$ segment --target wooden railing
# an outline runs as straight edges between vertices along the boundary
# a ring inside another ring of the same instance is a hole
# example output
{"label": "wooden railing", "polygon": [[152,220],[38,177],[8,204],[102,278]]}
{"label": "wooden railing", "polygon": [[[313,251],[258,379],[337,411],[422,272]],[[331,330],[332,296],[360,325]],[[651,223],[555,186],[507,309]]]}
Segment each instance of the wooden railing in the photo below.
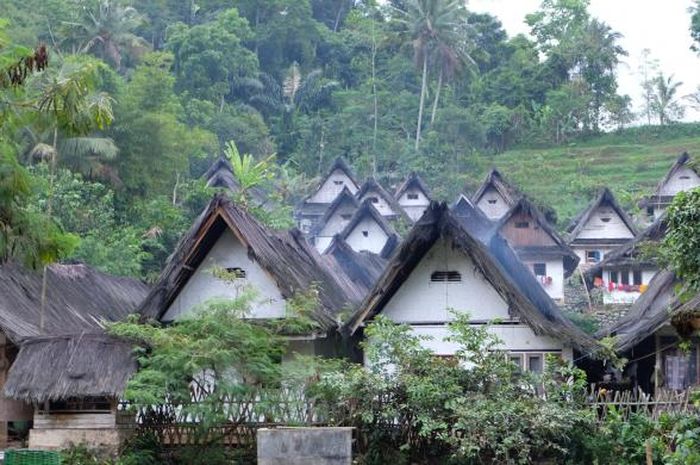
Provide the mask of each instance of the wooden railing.
{"label": "wooden railing", "polygon": [[640,389],[620,391],[615,391],[603,389],[597,389],[593,387],[588,397],[588,404],[597,411],[600,420],[604,420],[612,410],[626,419],[633,413],[647,415],[656,420],[663,413],[684,413],[699,410],[691,403],[692,389],[682,391],[668,390],[659,390],[654,394],[646,393]]}

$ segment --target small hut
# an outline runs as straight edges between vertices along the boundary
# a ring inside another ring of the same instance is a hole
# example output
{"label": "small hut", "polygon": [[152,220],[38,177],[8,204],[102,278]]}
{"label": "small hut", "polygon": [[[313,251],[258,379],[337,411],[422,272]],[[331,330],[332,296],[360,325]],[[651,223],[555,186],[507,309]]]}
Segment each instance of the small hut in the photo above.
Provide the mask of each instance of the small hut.
{"label": "small hut", "polygon": [[697,168],[692,161],[688,153],[684,152],[675,162],[657,186],[653,194],[643,200],[639,206],[646,208],[647,214],[650,220],[655,220],[659,219],[678,192],[687,191],[700,186],[700,175]]}
{"label": "small hut", "polygon": [[417,173],[412,172],[396,190],[394,197],[399,204],[413,222],[417,221],[424,213],[430,204],[432,196],[430,190],[427,185]]}

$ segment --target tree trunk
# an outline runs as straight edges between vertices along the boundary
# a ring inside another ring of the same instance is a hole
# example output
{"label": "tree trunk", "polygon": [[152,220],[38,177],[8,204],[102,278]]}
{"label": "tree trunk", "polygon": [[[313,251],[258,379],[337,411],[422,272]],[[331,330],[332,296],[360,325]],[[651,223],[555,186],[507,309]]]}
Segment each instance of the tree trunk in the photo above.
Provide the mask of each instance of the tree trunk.
{"label": "tree trunk", "polygon": [[441,69],[439,73],[437,88],[432,108],[431,118],[430,123],[432,127],[435,120],[441,89],[443,81],[443,70]]}
{"label": "tree trunk", "polygon": [[375,31],[375,21],[372,17],[372,44],[371,67],[373,101],[374,120],[373,125],[372,154],[372,172],[374,176],[376,176],[377,170],[377,164],[376,145],[378,129],[378,102],[376,82],[376,57],[377,47]]}
{"label": "tree trunk", "polygon": [[422,77],[422,81],[418,115],[417,123],[416,127],[415,150],[418,150],[420,145],[421,131],[422,122],[425,97],[427,85],[427,53],[425,50],[423,53]]}

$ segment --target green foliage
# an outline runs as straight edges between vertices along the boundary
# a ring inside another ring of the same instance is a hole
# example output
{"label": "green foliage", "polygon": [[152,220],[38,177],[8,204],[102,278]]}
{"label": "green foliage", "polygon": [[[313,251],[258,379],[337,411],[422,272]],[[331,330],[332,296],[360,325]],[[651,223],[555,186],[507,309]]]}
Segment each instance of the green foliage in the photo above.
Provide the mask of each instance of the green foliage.
{"label": "green foliage", "polygon": [[684,291],[690,296],[700,291],[700,229],[700,190],[696,189],[691,191],[679,193],[674,199],[668,210],[667,216],[668,226],[667,233],[662,243],[661,253],[679,278],[683,281]]}

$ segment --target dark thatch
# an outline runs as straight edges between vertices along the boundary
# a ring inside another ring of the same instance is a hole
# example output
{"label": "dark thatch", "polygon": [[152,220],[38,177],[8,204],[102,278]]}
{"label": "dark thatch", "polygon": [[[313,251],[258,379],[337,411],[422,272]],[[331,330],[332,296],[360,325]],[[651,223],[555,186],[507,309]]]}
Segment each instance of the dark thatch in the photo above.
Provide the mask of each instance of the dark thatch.
{"label": "dark thatch", "polygon": [[376,222],[388,238],[386,243],[380,255],[388,258],[396,247],[399,241],[399,237],[392,226],[389,223],[377,210],[369,199],[366,199],[355,213],[338,237],[345,241],[360,222],[367,218],[371,218],[375,222]]}
{"label": "dark thatch", "polygon": [[521,258],[528,256],[549,257],[563,257],[563,264],[565,273],[565,277],[569,277],[575,270],[578,265],[580,259],[576,253],[568,246],[564,240],[552,226],[542,213],[527,197],[523,196],[518,201],[506,214],[499,222],[499,232],[509,222],[514,215],[521,214],[526,215],[553,240],[556,245],[552,246],[548,244],[537,246],[520,246],[516,244],[511,244]]}
{"label": "dark thatch", "polygon": [[513,206],[519,199],[522,195],[514,186],[507,182],[498,170],[494,168],[487,175],[484,181],[477,190],[472,197],[471,201],[476,206],[482,197],[489,188],[495,189],[503,198],[509,206]]}
{"label": "dark thatch", "polygon": [[332,271],[337,279],[345,281],[345,287],[353,289],[353,300],[360,303],[374,285],[386,266],[389,257],[364,251],[358,252],[352,249],[338,234],[333,240],[327,251],[322,256],[326,264]]}
{"label": "dark thatch", "polygon": [[16,264],[8,263],[0,266],[0,328],[13,342],[18,343],[28,337],[57,334],[74,334],[86,331],[96,331],[103,327],[105,321],[119,321],[136,309],[148,293],[148,286],[141,282],[130,278],[117,277],[108,275],[81,264],[68,265],[52,264],[47,270],[46,302],[43,314],[43,332],[41,328],[41,318],[42,273],[27,270]]}
{"label": "dark thatch", "polygon": [[681,337],[689,338],[700,330],[700,292],[692,298],[674,310],[671,320],[673,326]]}
{"label": "dark thatch", "polygon": [[675,293],[675,287],[678,282],[673,271],[661,271],[655,275],[651,281],[647,290],[639,297],[625,317],[621,319],[610,327],[602,329],[595,336],[599,338],[610,336],[615,336],[615,346],[617,350],[624,352],[629,350],[670,322],[673,309],[678,306],[679,301]]}
{"label": "dark thatch", "polygon": [[[209,168],[202,177],[206,180],[207,187],[218,188],[233,193],[240,193],[241,187],[234,173],[233,168],[229,160],[222,156],[217,159]],[[247,192],[254,203],[261,206],[267,203],[268,197],[264,190],[254,187]]]}
{"label": "dark thatch", "polygon": [[[571,243],[577,242],[577,237],[585,226],[597,208],[606,205],[612,208],[619,216],[625,225],[635,237],[638,234],[637,229],[633,222],[622,207],[618,203],[613,194],[607,187],[600,189],[593,201],[572,221],[567,229]],[[614,239],[608,239],[607,242],[614,242]],[[578,240],[582,243],[586,240]]]}
{"label": "dark thatch", "polygon": [[664,206],[670,204],[674,197],[671,195],[662,195],[661,193],[664,187],[675,173],[684,167],[687,167],[693,170],[696,174],[700,175],[697,168],[690,159],[690,155],[686,152],[683,152],[678,158],[657,186],[653,194],[640,202],[640,207],[657,206]]}
{"label": "dark thatch", "polygon": [[403,217],[406,221],[410,221],[406,213],[396,200],[384,187],[380,185],[374,177],[370,177],[365,182],[355,196],[363,203],[369,195],[373,194],[384,200],[389,205],[393,212],[389,217],[393,219],[399,217]]}
{"label": "dark thatch", "polygon": [[262,267],[276,283],[283,297],[290,298],[298,291],[305,291],[314,285],[318,287],[320,308],[311,316],[326,330],[337,327],[336,316],[351,300],[352,293],[343,287],[321,263],[321,257],[306,241],[298,230],[277,233],[267,229],[248,213],[223,195],[216,195],[179,243],[168,261],[155,286],[140,307],[141,313],[147,317],[160,319],[224,231],[228,228],[248,250],[248,256]]}
{"label": "dark thatch", "polygon": [[4,387],[5,394],[11,398],[33,402],[40,402],[65,399],[73,397],[118,397],[124,392],[129,377],[136,371],[137,365],[132,353],[133,349],[130,343],[117,340],[102,333],[88,333],[79,335],[38,337],[25,342],[9,372],[8,379]]}
{"label": "dark thatch", "polygon": [[350,205],[352,209],[356,210],[359,208],[360,204],[356,197],[345,187],[325,211],[321,219],[312,229],[311,236],[318,236],[322,230],[338,210],[340,208],[347,205]]}
{"label": "dark thatch", "polygon": [[416,172],[412,172],[401,184],[395,191],[394,198],[398,201],[401,197],[408,189],[412,188],[416,188],[422,192],[426,197],[427,199],[432,200],[432,195],[430,189],[420,176]]}
{"label": "dark thatch", "polygon": [[497,234],[485,234],[487,226],[477,224],[479,215],[473,211],[470,217],[473,221],[465,222],[466,215],[458,216],[449,211],[446,205],[433,202],[423,216],[415,225],[387,265],[377,283],[361,304],[356,312],[344,326],[342,330],[345,334],[353,334],[362,324],[382,311],[384,306],[397,291],[431,248],[441,238],[449,240],[455,250],[468,255],[486,279],[509,305],[509,311],[530,327],[537,334],[543,334],[556,338],[577,348],[590,350],[597,344],[562,316],[559,310],[526,267],[520,261],[504,239]]}

